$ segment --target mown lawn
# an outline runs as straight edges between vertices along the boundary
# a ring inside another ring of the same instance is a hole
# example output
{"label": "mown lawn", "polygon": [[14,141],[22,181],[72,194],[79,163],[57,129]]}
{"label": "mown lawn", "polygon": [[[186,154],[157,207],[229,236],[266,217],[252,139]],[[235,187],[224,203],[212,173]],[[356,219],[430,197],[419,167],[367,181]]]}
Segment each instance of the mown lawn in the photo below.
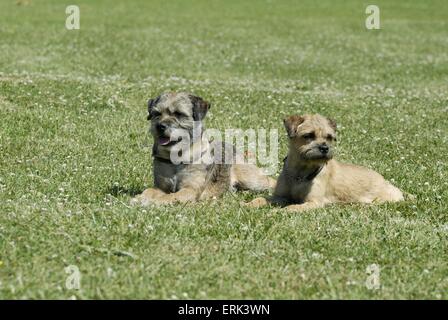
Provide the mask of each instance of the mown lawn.
{"label": "mown lawn", "polygon": [[[448,78],[448,1],[375,0],[381,11],[381,30],[368,30],[364,27],[366,0],[253,1],[78,1],[34,0],[23,1],[2,0],[0,6],[0,298],[137,298],[185,298],[380,299],[405,298],[448,299],[448,184],[447,180]],[[283,116],[294,113],[321,113],[336,119],[339,124],[338,159],[371,167],[418,199],[397,204],[333,206],[301,214],[276,213],[269,209],[250,210],[239,206],[240,202],[257,196],[251,193],[229,194],[217,201],[157,208],[131,208],[128,204],[133,195],[152,185],[151,138],[147,135],[146,100],[168,90],[187,90],[208,99],[213,105],[207,121],[210,128],[278,128],[280,135],[279,161],[286,153],[286,138],[282,126]],[[65,6],[78,3],[81,13],[81,30],[65,30]],[[82,275],[80,290],[67,289],[65,267],[76,265]],[[380,290],[368,290],[366,268],[373,263],[380,267]]]}

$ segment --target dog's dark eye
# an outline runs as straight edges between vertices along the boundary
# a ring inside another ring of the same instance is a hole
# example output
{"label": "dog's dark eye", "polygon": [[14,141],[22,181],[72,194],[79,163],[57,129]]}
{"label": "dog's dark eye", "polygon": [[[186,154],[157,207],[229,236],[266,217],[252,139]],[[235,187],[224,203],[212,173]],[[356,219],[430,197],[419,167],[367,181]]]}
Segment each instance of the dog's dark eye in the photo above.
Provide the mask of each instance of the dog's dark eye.
{"label": "dog's dark eye", "polygon": [[336,141],[336,138],[332,135],[327,135],[327,140],[332,141]]}
{"label": "dog's dark eye", "polygon": [[155,110],[151,112],[151,117],[157,117],[161,115],[161,113]]}
{"label": "dog's dark eye", "polygon": [[174,112],[174,115],[178,118],[187,116],[185,114],[178,111]]}
{"label": "dog's dark eye", "polygon": [[315,134],[312,132],[313,133],[308,133],[301,136],[305,139],[313,139],[315,138]]}

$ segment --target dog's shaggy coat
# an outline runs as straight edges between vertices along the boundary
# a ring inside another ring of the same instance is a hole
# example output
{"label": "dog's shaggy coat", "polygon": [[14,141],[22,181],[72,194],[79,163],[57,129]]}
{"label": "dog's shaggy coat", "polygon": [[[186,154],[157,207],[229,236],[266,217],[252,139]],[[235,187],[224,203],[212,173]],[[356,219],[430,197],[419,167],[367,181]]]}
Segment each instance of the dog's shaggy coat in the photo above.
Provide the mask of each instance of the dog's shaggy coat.
{"label": "dog's shaggy coat", "polygon": [[357,202],[366,203],[404,200],[402,192],[383,178],[380,174],[367,168],[355,165],[341,163],[333,159],[333,145],[336,140],[336,123],[332,120],[319,115],[306,115],[302,116],[294,115],[285,119],[284,123],[289,139],[289,151],[272,197],[268,199],[264,198],[258,198],[246,204],[251,207],[259,207],[271,203],[283,206],[288,210],[299,211],[320,207],[333,203],[352,203]]}
{"label": "dog's shaggy coat", "polygon": [[[231,163],[235,159],[236,149],[224,143],[221,153],[213,155],[213,161],[201,161],[181,163],[173,163],[172,158],[173,148],[178,148],[183,142],[177,138],[176,133],[180,131],[189,138],[187,147],[190,151],[191,157],[201,160],[210,149],[217,150],[217,142],[211,143],[199,137],[194,137],[194,129],[204,131],[204,119],[211,105],[199,97],[184,93],[165,93],[155,99],[148,100],[148,117],[151,121],[151,133],[154,138],[153,152],[154,188],[149,188],[132,200],[132,204],[148,205],[155,204],[167,204],[177,202],[192,202],[220,196],[229,189],[242,189],[259,191],[274,188],[275,180],[263,174],[261,169],[254,165]],[[230,164],[227,157],[229,153],[233,154]]]}

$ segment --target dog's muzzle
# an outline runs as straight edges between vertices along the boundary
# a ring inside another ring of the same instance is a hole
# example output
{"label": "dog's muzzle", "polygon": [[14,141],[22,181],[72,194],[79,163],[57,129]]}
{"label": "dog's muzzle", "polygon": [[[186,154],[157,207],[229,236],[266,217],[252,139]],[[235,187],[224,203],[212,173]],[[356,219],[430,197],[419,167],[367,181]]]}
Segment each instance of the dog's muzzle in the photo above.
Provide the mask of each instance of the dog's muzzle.
{"label": "dog's muzzle", "polygon": [[328,154],[330,147],[329,149],[328,145],[324,144],[321,145],[320,144],[318,148],[320,152],[324,155]]}
{"label": "dog's muzzle", "polygon": [[328,160],[332,158],[333,156],[333,151],[331,147],[325,144],[321,144],[319,145],[314,147],[308,150],[305,154],[305,158],[309,160]]}
{"label": "dog's muzzle", "polygon": [[168,125],[163,123],[157,123],[155,127],[156,129],[157,134],[156,136],[157,142],[159,145],[166,146],[173,144],[174,144],[170,139],[169,129]]}
{"label": "dog's muzzle", "polygon": [[167,125],[162,123],[158,123],[156,126],[157,131],[162,134],[164,134],[165,130],[169,127]]}
{"label": "dog's muzzle", "polygon": [[182,133],[182,130],[179,134],[179,129],[172,128],[171,126],[163,123],[159,123],[155,125],[156,130],[155,139],[156,139],[158,144],[162,146],[172,146],[176,144],[184,139],[184,135],[180,133]]}

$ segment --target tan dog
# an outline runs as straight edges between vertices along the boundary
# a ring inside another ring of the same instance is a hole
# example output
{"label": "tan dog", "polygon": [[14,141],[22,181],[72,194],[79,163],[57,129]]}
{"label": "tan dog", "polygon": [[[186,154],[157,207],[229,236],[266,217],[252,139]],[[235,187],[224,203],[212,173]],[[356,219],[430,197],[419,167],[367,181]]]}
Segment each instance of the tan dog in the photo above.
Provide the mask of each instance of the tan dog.
{"label": "tan dog", "polygon": [[[186,93],[165,93],[155,99],[148,100],[148,120],[151,120],[151,133],[154,138],[153,153],[154,183],[155,187],[146,190],[130,202],[134,204],[146,205],[155,204],[167,204],[177,202],[192,202],[222,195],[226,191],[230,189],[242,189],[260,191],[275,187],[275,180],[262,174],[262,170],[254,165],[233,163],[236,157],[236,151],[233,146],[216,142],[210,143],[202,138],[202,136],[196,137],[195,132],[204,132],[204,118],[210,108],[210,104],[199,97],[190,95]],[[178,163],[173,160],[173,150],[176,155],[183,148],[183,152],[188,151],[188,160],[197,160]],[[210,160],[210,149],[215,151]],[[183,138],[179,139],[179,132]],[[223,147],[219,150],[218,145]]]}
{"label": "tan dog", "polygon": [[302,116],[292,115],[283,121],[289,137],[289,152],[284,162],[284,167],[279,177],[272,199],[258,198],[246,205],[253,207],[258,207],[266,205],[270,202],[284,206],[289,210],[298,211],[321,207],[333,203],[352,203],[357,202],[366,203],[404,200],[402,192],[384,179],[381,175],[374,171],[364,167],[341,163],[333,159],[333,145],[336,140],[336,123],[332,120],[319,115],[306,115]]}

